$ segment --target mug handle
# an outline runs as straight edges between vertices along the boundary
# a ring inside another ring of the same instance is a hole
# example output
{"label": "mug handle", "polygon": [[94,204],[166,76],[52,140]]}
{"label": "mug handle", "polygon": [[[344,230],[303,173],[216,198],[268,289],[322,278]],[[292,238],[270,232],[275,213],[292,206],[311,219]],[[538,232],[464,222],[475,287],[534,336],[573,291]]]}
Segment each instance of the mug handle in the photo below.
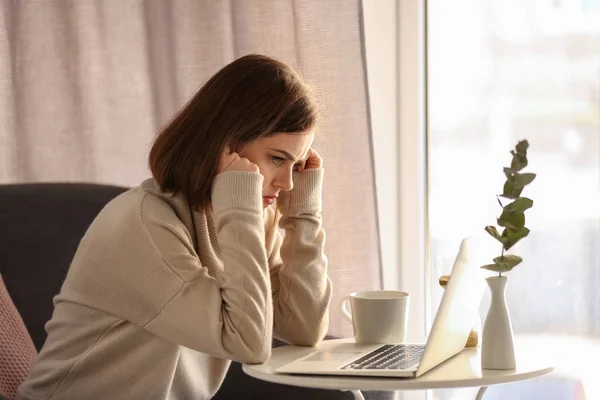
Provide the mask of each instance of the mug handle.
{"label": "mug handle", "polygon": [[340,303],[340,311],[342,315],[343,316],[351,323],[353,322],[351,313],[348,310],[346,306],[348,301],[350,300],[350,296],[343,297]]}

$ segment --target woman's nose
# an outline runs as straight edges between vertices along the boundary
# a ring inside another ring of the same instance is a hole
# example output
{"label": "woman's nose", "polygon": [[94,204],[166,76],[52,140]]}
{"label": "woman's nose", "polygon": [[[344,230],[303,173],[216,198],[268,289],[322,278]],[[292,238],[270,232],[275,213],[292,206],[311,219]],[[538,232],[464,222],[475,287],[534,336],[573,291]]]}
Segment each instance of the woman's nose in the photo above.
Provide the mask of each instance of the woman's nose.
{"label": "woman's nose", "polygon": [[275,182],[277,187],[282,190],[287,191],[291,190],[293,188],[292,169],[287,169],[283,172],[277,176],[276,182]]}

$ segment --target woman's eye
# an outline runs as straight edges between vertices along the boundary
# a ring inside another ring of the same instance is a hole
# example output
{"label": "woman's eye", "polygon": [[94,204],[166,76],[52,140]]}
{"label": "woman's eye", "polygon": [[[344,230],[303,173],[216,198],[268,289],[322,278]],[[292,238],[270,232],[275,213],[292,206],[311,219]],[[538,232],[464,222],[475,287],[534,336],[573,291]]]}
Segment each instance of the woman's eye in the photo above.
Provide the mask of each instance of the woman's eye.
{"label": "woman's eye", "polygon": [[281,165],[285,160],[283,158],[275,156],[271,156],[273,163],[277,165]]}
{"label": "woman's eye", "polygon": [[297,172],[298,171],[300,170],[301,164],[295,164],[293,168],[293,170]]}

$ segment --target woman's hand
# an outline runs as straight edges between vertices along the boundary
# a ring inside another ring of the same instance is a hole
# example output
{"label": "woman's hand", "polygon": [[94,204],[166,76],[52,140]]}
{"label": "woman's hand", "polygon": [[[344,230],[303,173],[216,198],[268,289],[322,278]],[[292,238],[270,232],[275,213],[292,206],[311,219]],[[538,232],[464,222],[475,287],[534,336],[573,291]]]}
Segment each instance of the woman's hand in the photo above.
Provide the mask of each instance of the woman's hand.
{"label": "woman's hand", "polygon": [[234,171],[244,171],[251,172],[260,173],[259,167],[245,158],[240,157],[238,153],[232,152],[229,146],[226,146],[222,154],[219,162],[218,173],[219,174],[223,172]]}
{"label": "woman's hand", "polygon": [[307,159],[303,166],[301,167],[300,171],[301,171],[309,169],[317,169],[322,167],[323,161],[322,157],[313,149],[311,148],[309,151]]}

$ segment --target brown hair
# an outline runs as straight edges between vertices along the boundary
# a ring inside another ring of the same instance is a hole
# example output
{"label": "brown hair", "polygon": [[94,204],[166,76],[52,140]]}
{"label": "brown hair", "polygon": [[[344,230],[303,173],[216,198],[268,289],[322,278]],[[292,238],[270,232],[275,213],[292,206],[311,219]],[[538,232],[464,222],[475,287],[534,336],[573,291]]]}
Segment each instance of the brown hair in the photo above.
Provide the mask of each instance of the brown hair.
{"label": "brown hair", "polygon": [[210,201],[211,187],[216,174],[220,156],[228,144],[234,149],[256,139],[282,132],[295,133],[314,128],[317,122],[317,109],[309,89],[297,73],[284,63],[262,55],[248,55],[231,62],[208,80],[157,136],[149,155],[149,166],[154,177],[164,192],[183,192],[192,206],[201,206]]}

